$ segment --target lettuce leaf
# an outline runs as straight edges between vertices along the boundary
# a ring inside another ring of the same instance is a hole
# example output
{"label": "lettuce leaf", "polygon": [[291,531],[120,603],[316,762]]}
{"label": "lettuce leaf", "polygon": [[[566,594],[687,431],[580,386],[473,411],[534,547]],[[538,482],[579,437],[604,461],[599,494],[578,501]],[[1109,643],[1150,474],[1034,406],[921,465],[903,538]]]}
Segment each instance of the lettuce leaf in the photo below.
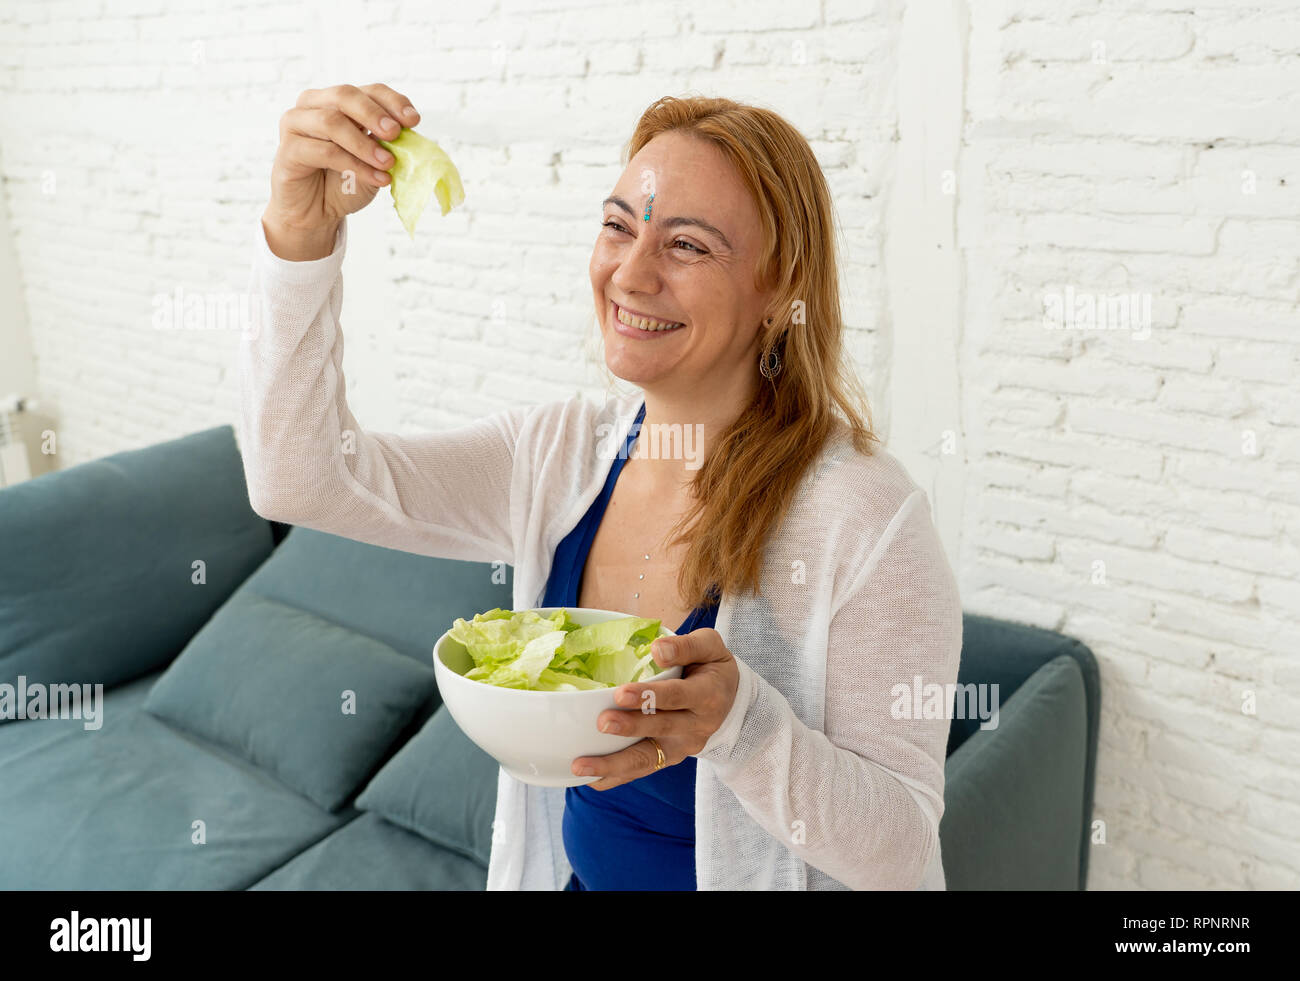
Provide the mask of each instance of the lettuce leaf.
{"label": "lettuce leaf", "polygon": [[524,611],[518,614],[500,608],[477,614],[471,622],[458,617],[450,632],[452,637],[465,647],[475,665],[467,675],[477,680],[488,675],[503,664],[514,660],[530,642],[555,631],[565,632],[578,629],[566,612],[561,610],[553,618],[545,618],[532,611]]}
{"label": "lettuce leaf", "polygon": [[416,224],[431,195],[436,195],[443,216],[464,201],[464,192],[459,173],[447,154],[436,143],[407,128],[403,128],[394,141],[377,141],[394,155],[394,163],[387,172],[391,175],[390,189],[397,215],[413,240]]}
{"label": "lettuce leaf", "polygon": [[450,635],[465,647],[474,663],[465,678],[496,686],[541,691],[567,691],[606,688],[646,679],[661,672],[650,653],[650,645],[660,634],[661,620],[627,617],[583,627],[576,624],[566,610],[559,610],[549,618],[532,611],[511,612],[497,608],[476,615],[472,620],[456,619]]}
{"label": "lettuce leaf", "polygon": [[564,644],[565,650],[571,655],[580,656],[595,652],[609,652],[621,649],[630,644],[638,646],[652,641],[659,635],[660,621],[634,617],[627,617],[578,628],[567,637]]}

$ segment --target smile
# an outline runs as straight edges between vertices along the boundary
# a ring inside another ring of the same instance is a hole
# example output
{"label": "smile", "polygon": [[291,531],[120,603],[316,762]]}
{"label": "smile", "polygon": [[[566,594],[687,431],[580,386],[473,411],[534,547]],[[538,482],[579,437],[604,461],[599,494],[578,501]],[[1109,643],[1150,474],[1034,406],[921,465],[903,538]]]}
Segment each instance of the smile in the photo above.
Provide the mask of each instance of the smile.
{"label": "smile", "polygon": [[646,332],[672,331],[685,325],[680,322],[669,322],[630,313],[616,303],[614,304],[616,316],[620,323]]}

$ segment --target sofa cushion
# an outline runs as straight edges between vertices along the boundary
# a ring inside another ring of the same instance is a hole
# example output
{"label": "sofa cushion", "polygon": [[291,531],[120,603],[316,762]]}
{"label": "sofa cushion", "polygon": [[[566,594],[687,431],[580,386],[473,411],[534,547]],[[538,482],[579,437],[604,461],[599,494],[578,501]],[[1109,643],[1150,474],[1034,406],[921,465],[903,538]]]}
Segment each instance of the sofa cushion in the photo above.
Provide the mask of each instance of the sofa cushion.
{"label": "sofa cushion", "polygon": [[511,567],[436,558],[376,546],[302,527],[294,527],[268,560],[245,584],[251,591],[313,613],[377,639],[432,670],[432,646],[458,617],[471,618],[476,612],[512,606]]}
{"label": "sofa cushion", "polygon": [[[150,689],[160,676],[162,671],[158,671],[104,691],[101,697],[83,691],[80,717],[50,715],[46,718],[17,720],[11,724],[0,727],[0,783],[4,780],[4,767],[8,761],[31,752],[40,746],[86,732],[97,732],[117,723],[128,713],[139,711]],[[90,719],[86,699],[87,694],[95,701],[95,720]],[[0,876],[0,890],[4,879]],[[5,846],[0,840],[0,851]]]}
{"label": "sofa cushion", "polygon": [[[311,614],[241,588],[218,612],[155,683],[143,709],[181,729],[229,749],[329,811],[342,804],[381,760],[397,736],[436,689],[432,667],[424,668],[380,642]],[[348,706],[343,693],[354,692],[354,706]]]}
{"label": "sofa cushion", "polygon": [[[1040,628],[973,614],[963,616],[963,643],[958,682],[964,685],[974,683],[999,684],[999,699],[1004,705],[1026,680],[1046,664],[1064,654],[1076,662],[1084,684],[1087,727],[1087,757],[1084,776],[1083,833],[1080,845],[1081,881],[1086,881],[1090,844],[1089,829],[1091,825],[1100,719],[1101,689],[1098,661],[1090,649],[1074,638]],[[979,719],[953,719],[946,754],[951,758],[978,729]]]}
{"label": "sofa cushion", "polygon": [[1088,842],[1089,818],[1084,809],[1086,760],[1088,752],[1085,683],[1076,659],[1062,654],[1037,670],[1004,701],[995,728],[975,731],[945,763],[945,808],[939,829],[948,891],[1022,889],[1047,890],[1083,889],[1079,842]]}
{"label": "sofa cushion", "polygon": [[80,721],[24,720],[0,728],[0,737],[7,743],[15,731],[48,729],[57,734],[28,742],[24,751],[5,758],[0,766],[0,888],[20,890],[227,890],[247,888],[328,834],[348,816],[328,813],[261,770],[130,705],[123,686],[105,694],[104,725],[98,730],[84,730]]}
{"label": "sofa cushion", "polygon": [[0,489],[0,551],[15,560],[0,562],[0,683],[16,684],[20,674],[30,683],[86,683],[110,686],[144,675],[169,662],[242,581],[272,552],[270,524],[252,511],[232,428],[227,425],[137,450],[122,452]]}
{"label": "sofa cushion", "polygon": [[439,709],[414,738],[401,748],[364,789],[355,804],[359,810],[370,811],[449,850],[476,859],[486,866],[489,859],[499,768],[495,760],[466,737],[445,707]]}
{"label": "sofa cushion", "polygon": [[440,847],[373,814],[363,814],[336,830],[249,888],[254,891],[354,890],[483,891],[486,885],[486,867],[480,863]]}

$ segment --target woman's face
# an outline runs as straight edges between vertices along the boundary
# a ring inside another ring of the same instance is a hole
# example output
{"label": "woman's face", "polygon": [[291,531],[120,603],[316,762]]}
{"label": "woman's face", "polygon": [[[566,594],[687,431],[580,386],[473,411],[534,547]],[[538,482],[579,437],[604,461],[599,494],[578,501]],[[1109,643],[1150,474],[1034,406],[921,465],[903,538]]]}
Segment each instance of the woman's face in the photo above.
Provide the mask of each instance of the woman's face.
{"label": "woman's face", "polygon": [[[754,277],[761,232],[757,211],[738,175],[717,149],[703,139],[676,131],[655,136],[629,163],[606,203],[589,268],[608,369],[617,377],[671,396],[740,389],[757,381],[758,333],[770,295],[757,292]],[[682,325],[659,332],[619,322],[619,312]],[[651,189],[650,221],[644,220]]]}

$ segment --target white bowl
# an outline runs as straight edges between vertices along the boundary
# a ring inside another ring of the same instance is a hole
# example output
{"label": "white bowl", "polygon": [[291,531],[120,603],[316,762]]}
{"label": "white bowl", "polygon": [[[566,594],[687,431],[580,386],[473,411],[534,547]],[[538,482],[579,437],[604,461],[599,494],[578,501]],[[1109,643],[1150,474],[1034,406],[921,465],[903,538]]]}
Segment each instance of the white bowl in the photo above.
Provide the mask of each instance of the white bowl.
{"label": "white bowl", "polygon": [[[528,784],[566,788],[591,783],[601,778],[574,776],[571,763],[579,757],[611,755],[637,742],[643,737],[610,735],[597,729],[597,717],[607,709],[637,712],[639,708],[623,709],[614,702],[615,687],[599,690],[548,692],[496,687],[462,677],[474,666],[470,654],[447,630],[433,647],[434,672],[443,702],[462,731],[513,776]],[[564,607],[579,626],[623,618],[631,614],[584,608]],[[681,666],[673,666],[646,680],[657,681],[681,677]],[[551,616],[561,607],[533,608],[541,616]],[[674,632],[661,626],[660,636],[675,636]]]}

